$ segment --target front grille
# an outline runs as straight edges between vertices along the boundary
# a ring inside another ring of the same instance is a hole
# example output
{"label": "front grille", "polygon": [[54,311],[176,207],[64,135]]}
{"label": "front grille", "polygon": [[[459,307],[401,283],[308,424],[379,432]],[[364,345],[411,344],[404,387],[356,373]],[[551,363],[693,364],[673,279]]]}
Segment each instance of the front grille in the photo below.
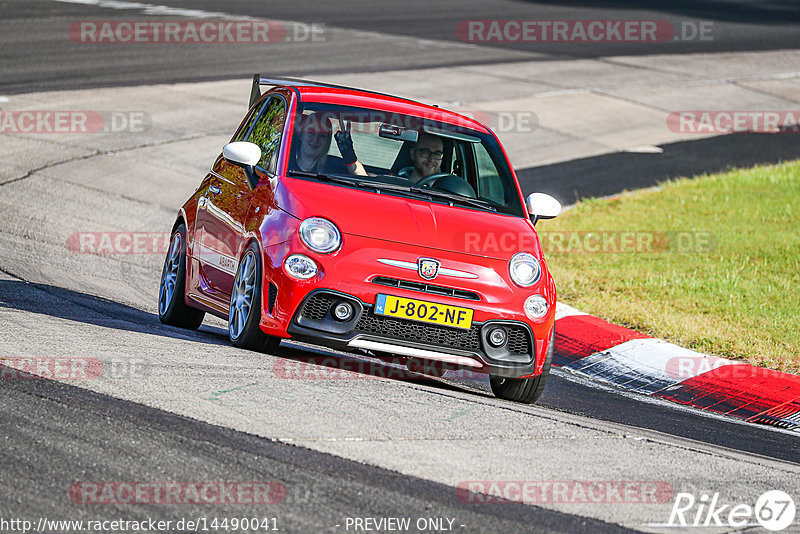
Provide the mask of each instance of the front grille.
{"label": "front grille", "polygon": [[[475,351],[481,351],[480,332],[482,326],[475,324],[468,330],[425,323],[373,314],[371,308],[365,308],[352,330],[357,332],[374,334],[391,338],[439,346]],[[300,312],[301,317],[320,322],[327,316],[331,307],[339,299],[334,295],[323,293],[316,293],[307,299]],[[525,326],[503,323],[508,335],[508,341],[506,348],[511,354],[532,355],[531,339]]]}
{"label": "front grille", "polygon": [[480,296],[475,292],[435,285],[419,282],[403,280],[387,277],[377,277],[372,280],[373,283],[385,286],[439,295],[468,300],[481,301]]}
{"label": "front grille", "polygon": [[304,305],[301,311],[301,315],[309,319],[318,321],[323,319],[327,313],[335,299],[332,295],[318,293],[309,298]]}
{"label": "front grille", "polygon": [[391,318],[373,314],[366,309],[355,326],[355,330],[362,332],[378,334],[383,336],[435,345],[445,346],[470,350],[480,350],[479,327],[475,326],[468,330],[432,325],[399,319]]}
{"label": "front grille", "polygon": [[513,353],[520,354],[530,354],[532,353],[529,340],[529,337],[525,329],[522,327],[513,326],[508,328],[508,350]]}

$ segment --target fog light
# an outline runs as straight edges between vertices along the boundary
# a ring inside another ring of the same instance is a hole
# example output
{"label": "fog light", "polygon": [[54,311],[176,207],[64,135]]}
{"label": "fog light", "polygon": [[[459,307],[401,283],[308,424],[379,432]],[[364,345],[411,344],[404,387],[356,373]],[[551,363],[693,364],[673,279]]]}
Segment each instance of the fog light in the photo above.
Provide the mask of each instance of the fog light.
{"label": "fog light", "polygon": [[546,315],[548,311],[548,305],[546,299],[541,295],[534,295],[527,298],[524,304],[524,310],[527,316],[532,319],[540,319]]}
{"label": "fog light", "polygon": [[507,339],[507,334],[504,328],[493,328],[489,333],[488,338],[491,345],[495,347],[501,347],[506,343]]}
{"label": "fog light", "polygon": [[350,303],[345,302],[341,302],[336,305],[333,311],[333,314],[336,319],[340,321],[347,321],[351,319],[354,312],[353,308]]}
{"label": "fog light", "polygon": [[315,276],[318,272],[318,268],[314,261],[310,258],[301,254],[294,254],[287,257],[284,262],[285,271],[292,277],[303,280],[309,279]]}

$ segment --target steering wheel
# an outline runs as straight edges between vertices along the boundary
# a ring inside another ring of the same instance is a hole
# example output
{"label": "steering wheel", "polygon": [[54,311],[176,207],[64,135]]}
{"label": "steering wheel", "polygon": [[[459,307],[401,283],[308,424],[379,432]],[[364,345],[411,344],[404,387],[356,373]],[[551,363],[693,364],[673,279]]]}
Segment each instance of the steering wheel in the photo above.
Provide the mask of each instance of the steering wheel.
{"label": "steering wheel", "polygon": [[409,166],[401,169],[397,172],[398,177],[408,178],[411,174],[413,172],[414,168],[413,166]]}
{"label": "steering wheel", "polygon": [[425,178],[414,184],[419,187],[430,187],[433,182],[440,178],[451,175],[451,173],[445,172],[439,172],[441,173],[436,173]]}

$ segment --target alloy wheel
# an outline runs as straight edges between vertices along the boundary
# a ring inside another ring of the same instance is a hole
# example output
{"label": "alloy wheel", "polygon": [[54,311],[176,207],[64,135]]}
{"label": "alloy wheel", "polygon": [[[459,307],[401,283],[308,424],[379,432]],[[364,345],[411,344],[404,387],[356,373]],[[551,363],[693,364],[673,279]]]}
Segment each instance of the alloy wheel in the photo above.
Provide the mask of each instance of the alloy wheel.
{"label": "alloy wheel", "polygon": [[248,318],[251,310],[256,282],[255,277],[256,273],[255,264],[255,260],[251,251],[249,251],[242,260],[235,279],[231,295],[229,315],[229,331],[231,339],[237,339],[241,336]]}

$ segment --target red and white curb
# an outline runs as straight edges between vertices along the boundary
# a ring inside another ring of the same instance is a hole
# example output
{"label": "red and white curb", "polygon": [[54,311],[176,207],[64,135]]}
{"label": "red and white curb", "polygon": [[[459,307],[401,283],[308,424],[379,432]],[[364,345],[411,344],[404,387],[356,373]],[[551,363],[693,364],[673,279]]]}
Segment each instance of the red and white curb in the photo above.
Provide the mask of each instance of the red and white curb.
{"label": "red and white curb", "polygon": [[754,423],[766,424],[800,432],[800,376],[779,372],[692,351],[611,323],[559,303],[556,309],[556,335],[553,365],[614,386]]}

